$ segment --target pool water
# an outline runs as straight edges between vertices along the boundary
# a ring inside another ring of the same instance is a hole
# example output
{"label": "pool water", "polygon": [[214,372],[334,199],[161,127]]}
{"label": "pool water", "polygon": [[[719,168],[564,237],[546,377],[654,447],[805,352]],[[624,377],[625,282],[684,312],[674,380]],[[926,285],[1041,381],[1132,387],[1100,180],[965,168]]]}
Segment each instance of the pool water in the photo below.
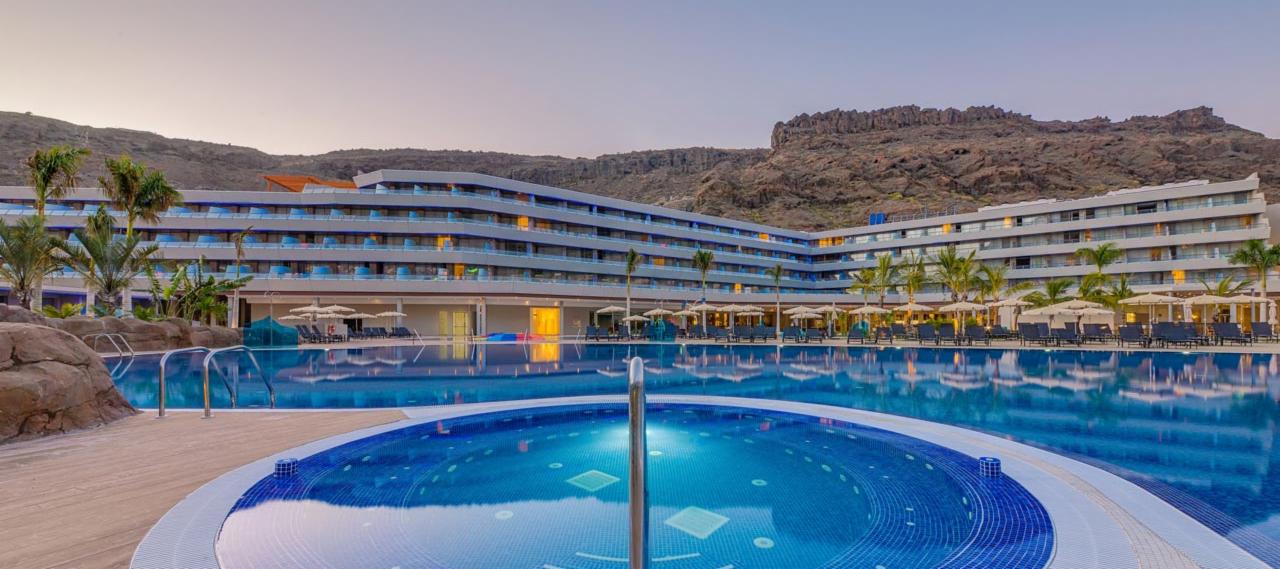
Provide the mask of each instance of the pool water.
{"label": "pool water", "polygon": [[[298,476],[262,479],[238,503],[225,522],[215,549],[223,569],[320,568],[478,568],[519,567],[565,569],[619,568],[627,556],[627,425],[624,405],[563,407],[477,416],[401,429],[348,444],[302,460]],[[979,477],[976,459],[919,440],[876,429],[811,417],[733,408],[653,405],[648,414],[651,558],[655,567],[706,569],[761,567],[813,568],[1044,567],[1053,549],[1052,529],[1045,509],[1012,479]]]}
{"label": "pool water", "polygon": [[[264,368],[274,378],[280,408],[335,408],[440,405],[545,397],[625,393],[627,357],[644,357],[650,393],[748,397],[815,403],[908,416],[997,434],[1090,462],[1139,484],[1269,563],[1280,567],[1280,446],[1277,442],[1280,355],[1252,354],[1109,351],[800,346],[510,344],[504,345],[452,345],[340,350],[281,350],[256,352]],[[119,366],[117,384],[135,406],[155,407],[157,357],[140,357],[129,366]],[[187,360],[171,359],[168,405],[192,408],[201,406],[199,377]],[[239,386],[241,406],[266,405],[264,385],[232,353],[218,356]],[[214,405],[229,405],[226,391],[215,377]]]}

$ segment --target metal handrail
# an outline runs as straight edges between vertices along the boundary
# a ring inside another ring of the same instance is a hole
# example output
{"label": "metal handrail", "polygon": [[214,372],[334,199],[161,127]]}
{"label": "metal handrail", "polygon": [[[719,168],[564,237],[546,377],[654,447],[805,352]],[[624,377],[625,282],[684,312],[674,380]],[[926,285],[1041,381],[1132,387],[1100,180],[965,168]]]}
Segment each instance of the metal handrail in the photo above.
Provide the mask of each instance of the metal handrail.
{"label": "metal handrail", "polygon": [[[182,348],[168,351],[163,354],[160,360],[159,367],[159,375],[158,380],[159,384],[158,399],[158,417],[162,418],[165,416],[166,404],[166,363],[170,357],[177,354],[210,351],[208,347],[201,346]],[[205,398],[208,402],[207,387],[207,378],[206,380],[206,396]]]}
{"label": "metal handrail", "polygon": [[647,569],[649,562],[649,554],[647,544],[648,530],[647,455],[647,439],[645,413],[646,401],[644,379],[644,364],[641,357],[633,357],[630,362],[628,375],[629,459],[629,511],[630,527],[629,550],[629,569]]}
{"label": "metal handrail", "polygon": [[[104,337],[110,342],[120,357],[128,356],[133,357],[136,353],[123,335],[118,333],[96,333],[84,336],[81,340],[86,342],[92,337],[94,340],[92,347],[96,353],[99,341]],[[124,349],[121,348],[120,343],[124,343]],[[116,342],[117,337],[121,342]]]}
{"label": "metal handrail", "polygon": [[276,394],[273,383],[268,375],[264,373],[256,358],[248,347],[244,345],[238,345],[209,350],[202,362],[203,370],[202,380],[204,401],[204,418],[212,418],[209,385],[209,374],[211,363],[215,367],[231,395],[232,408],[236,407],[238,396],[238,386],[233,388],[229,382],[225,374],[212,360],[217,354],[234,351],[243,351],[262,379],[268,390],[270,408],[276,408]]}

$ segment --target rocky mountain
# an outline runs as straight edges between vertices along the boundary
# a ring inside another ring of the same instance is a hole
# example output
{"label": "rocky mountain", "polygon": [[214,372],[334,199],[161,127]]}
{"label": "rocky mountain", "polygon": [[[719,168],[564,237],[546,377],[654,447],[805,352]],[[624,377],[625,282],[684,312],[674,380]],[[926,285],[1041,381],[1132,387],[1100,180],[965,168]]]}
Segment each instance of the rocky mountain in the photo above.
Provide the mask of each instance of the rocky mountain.
{"label": "rocky mountain", "polygon": [[1230,124],[1204,107],[1114,122],[1104,117],[1078,121],[1044,121],[994,107],[973,107],[963,110],[904,106],[866,112],[837,110],[798,117],[774,125],[769,149],[682,148],[604,155],[590,159],[447,150],[342,150],[316,155],[271,155],[251,148],[163,137],[152,133],[114,128],[93,128],[26,114],[0,112],[0,184],[23,184],[22,160],[36,147],[68,143],[90,147],[95,152],[83,174],[86,184],[101,174],[101,157],[125,153],[162,170],[180,187],[230,189],[262,188],[262,173],[309,174],[327,178],[348,178],[359,172],[387,168],[473,171],[682,209],[803,229],[833,228],[864,223],[869,212],[909,213],[950,209],[971,210],[984,205],[1048,197],[1079,198],[1117,188],[1204,178],[1212,180],[1238,179],[1258,171],[1271,200],[1280,200],[1280,141]]}

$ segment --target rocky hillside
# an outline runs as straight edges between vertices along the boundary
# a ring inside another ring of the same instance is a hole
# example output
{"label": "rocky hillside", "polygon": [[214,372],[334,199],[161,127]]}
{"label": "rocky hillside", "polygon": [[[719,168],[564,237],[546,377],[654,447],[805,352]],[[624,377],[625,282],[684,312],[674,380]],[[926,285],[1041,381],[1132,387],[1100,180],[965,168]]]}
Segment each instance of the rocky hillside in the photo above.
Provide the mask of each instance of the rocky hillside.
{"label": "rocky hillside", "polygon": [[341,150],[313,156],[271,155],[250,148],[168,138],[141,131],[84,127],[57,120],[16,113],[0,113],[0,184],[22,184],[21,160],[36,147],[62,143],[86,145],[96,153],[83,178],[90,183],[100,173],[101,156],[126,152],[151,165],[164,169],[180,187],[236,189],[262,187],[262,173],[294,173],[346,179],[359,172],[387,168],[473,171],[689,210],[805,229],[829,228],[864,223],[868,212],[906,213],[955,207],[963,211],[990,204],[1046,197],[1080,197],[1116,188],[1203,178],[1214,180],[1237,179],[1258,171],[1272,200],[1280,201],[1280,142],[1230,124],[1203,107],[1156,117],[1141,116],[1118,122],[1100,118],[1078,121],[1043,121],[994,107],[942,110],[905,106],[866,112],[837,110],[798,117],[774,125],[770,149],[691,148],[632,152],[587,159],[444,150]]}

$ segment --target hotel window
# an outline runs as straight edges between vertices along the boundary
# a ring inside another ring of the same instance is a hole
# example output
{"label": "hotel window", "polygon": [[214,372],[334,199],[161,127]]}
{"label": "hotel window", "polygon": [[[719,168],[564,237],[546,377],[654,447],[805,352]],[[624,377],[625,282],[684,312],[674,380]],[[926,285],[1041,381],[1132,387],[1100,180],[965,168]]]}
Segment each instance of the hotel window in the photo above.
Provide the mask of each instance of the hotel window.
{"label": "hotel window", "polygon": [[1157,203],[1153,202],[1138,204],[1135,206],[1135,210],[1136,214],[1144,214],[1155,213],[1157,210]]}
{"label": "hotel window", "polygon": [[1075,243],[1079,243],[1081,240],[1080,231],[1068,231],[1063,234],[1063,242],[1068,244]]}
{"label": "hotel window", "polygon": [[1026,269],[1030,268],[1031,264],[1030,257],[1018,257],[1014,259],[1013,265],[1014,269]]}
{"label": "hotel window", "polygon": [[1185,271],[1181,269],[1175,269],[1171,271],[1172,280],[1174,284],[1184,284],[1186,277]]}

